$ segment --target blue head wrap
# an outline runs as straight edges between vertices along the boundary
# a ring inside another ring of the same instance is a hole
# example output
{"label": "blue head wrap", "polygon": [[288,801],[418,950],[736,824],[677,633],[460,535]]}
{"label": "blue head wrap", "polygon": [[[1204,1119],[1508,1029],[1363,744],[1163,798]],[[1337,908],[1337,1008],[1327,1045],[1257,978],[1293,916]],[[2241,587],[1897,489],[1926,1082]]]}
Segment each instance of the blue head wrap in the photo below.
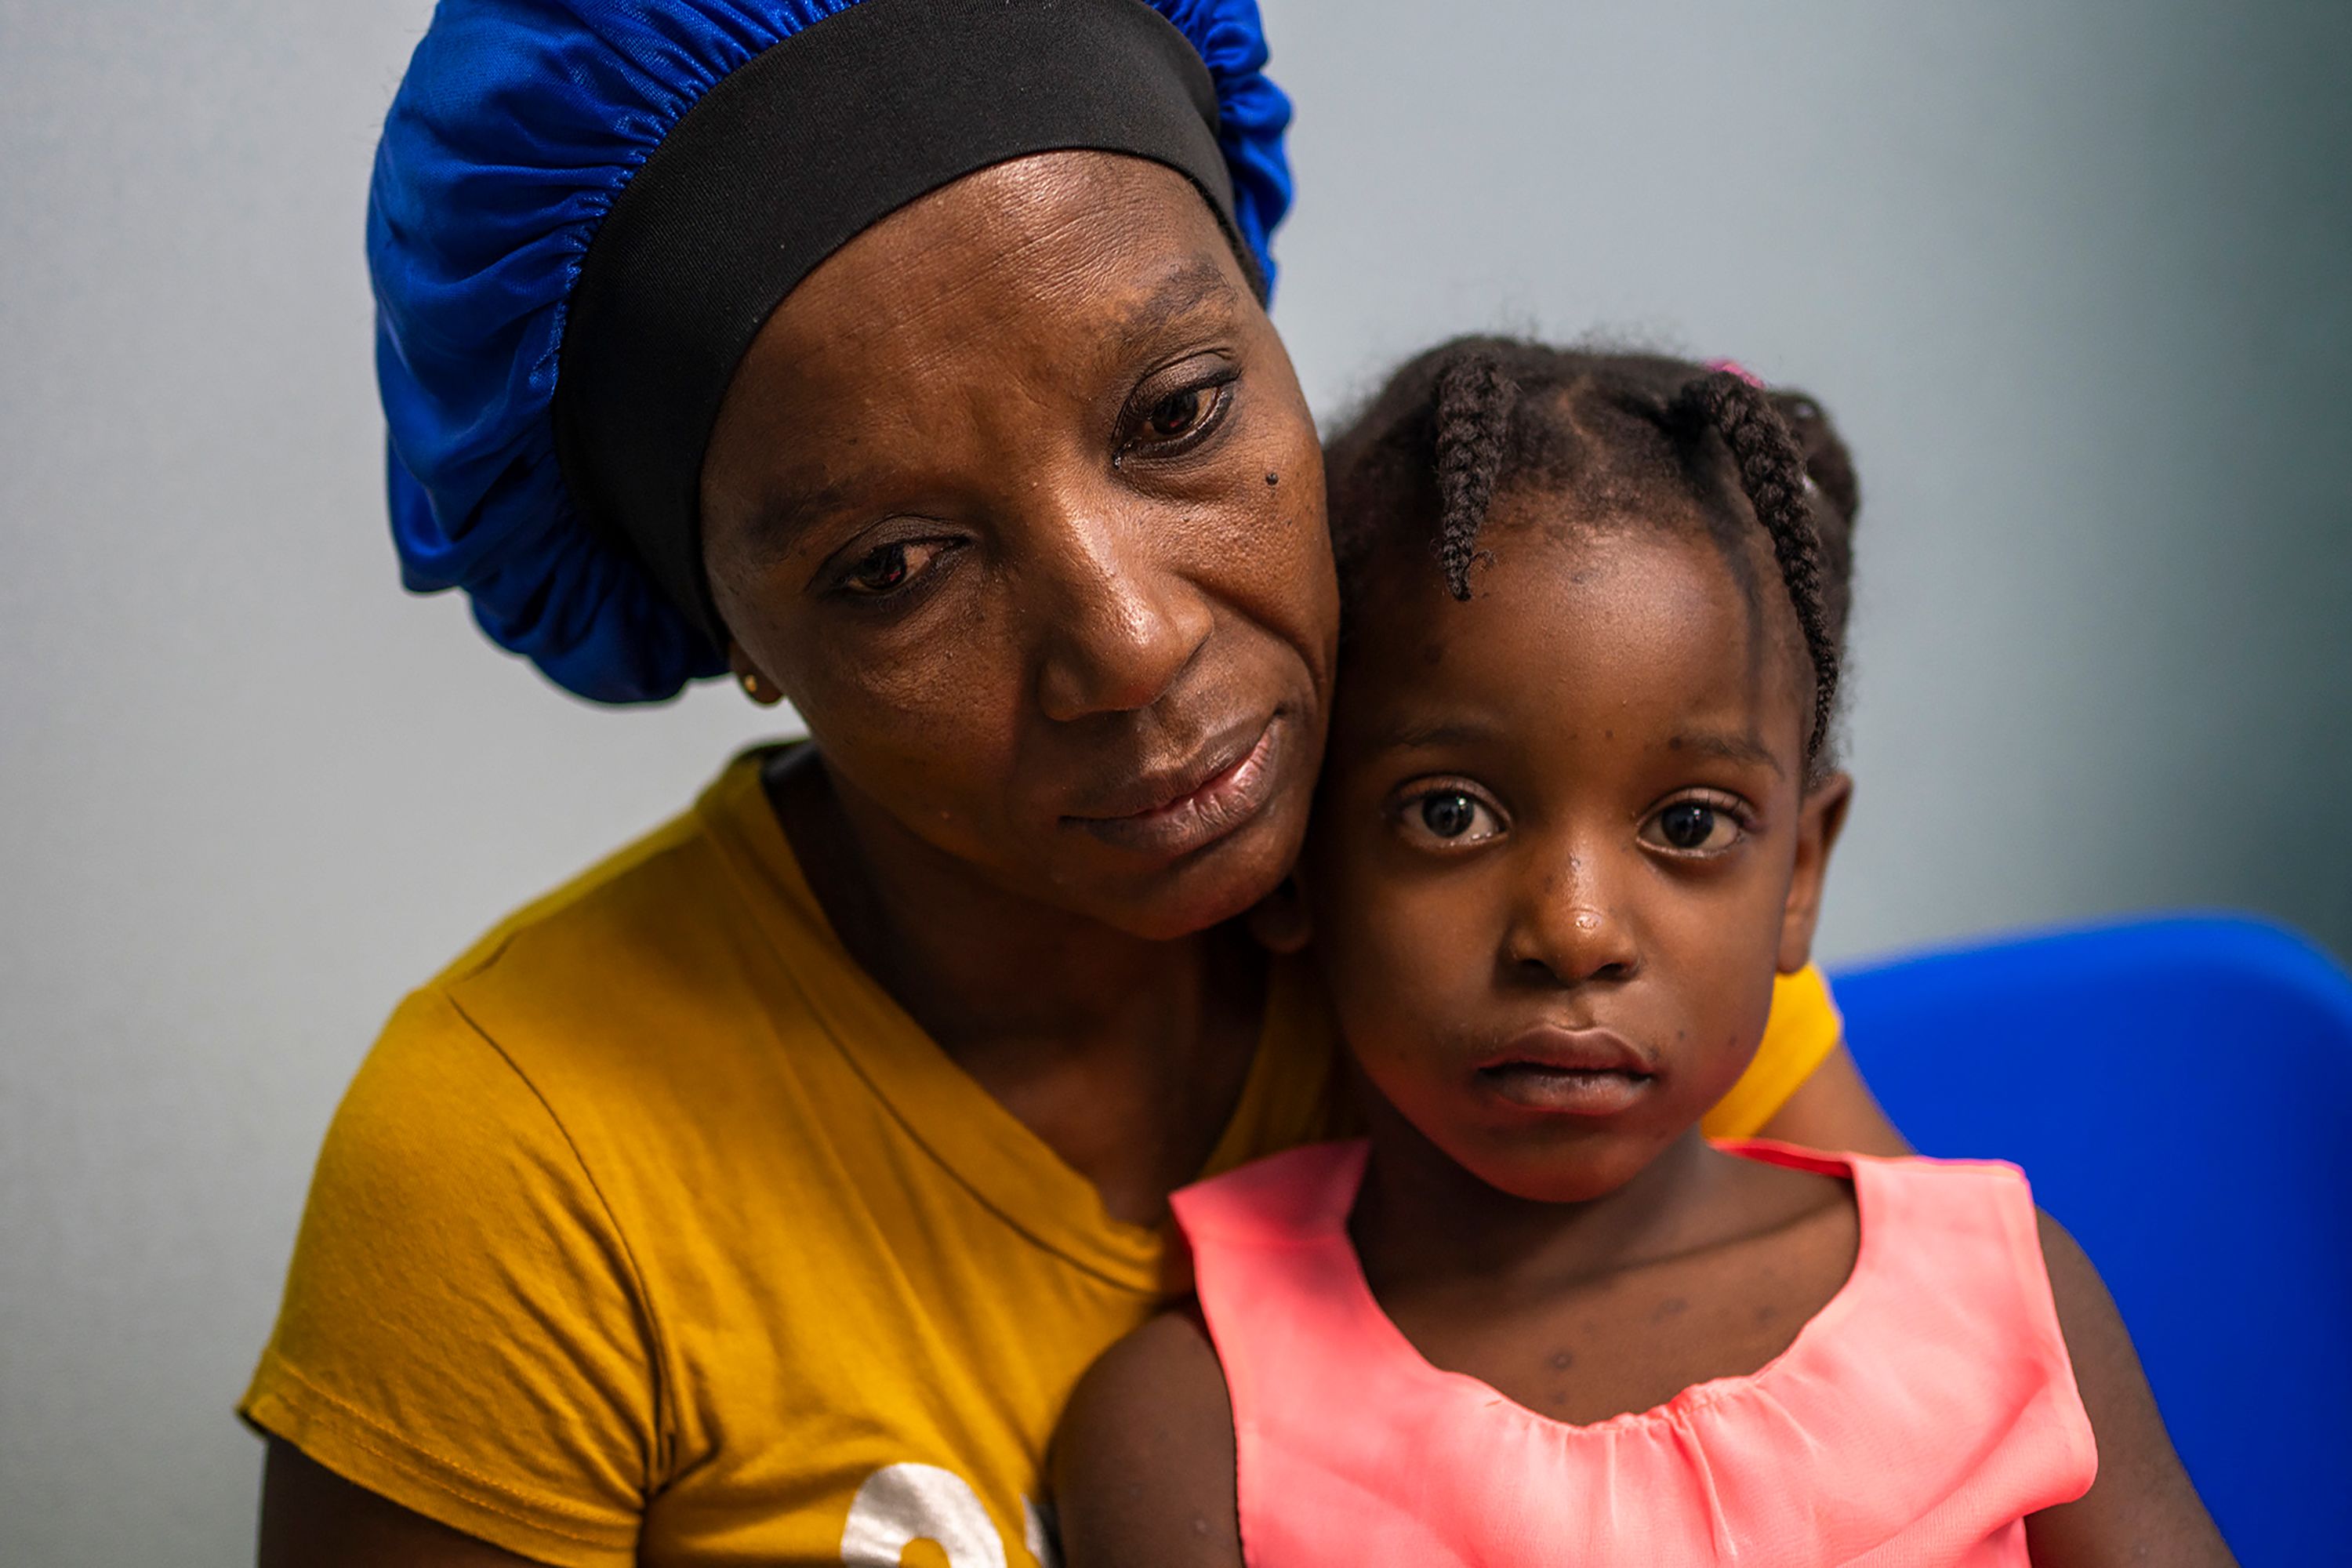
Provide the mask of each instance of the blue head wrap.
{"label": "blue head wrap", "polygon": [[[568,319],[592,240],[634,176],[691,110],[734,71],[860,0],[442,0],[393,103],[375,162],[367,247],[378,310],[378,376],[388,426],[390,514],[405,585],[416,593],[464,588],[485,633],[575,693],[607,703],[665,700],[691,679],[726,673],[709,623],[648,572],[641,552],[589,520],[567,484],[552,414]],[[1270,289],[1269,236],[1289,205],[1292,185],[1281,142],[1290,104],[1262,72],[1268,54],[1255,0],[1131,0],[1165,18],[1201,58],[1215,97],[1215,144],[1232,187],[1224,219]]]}

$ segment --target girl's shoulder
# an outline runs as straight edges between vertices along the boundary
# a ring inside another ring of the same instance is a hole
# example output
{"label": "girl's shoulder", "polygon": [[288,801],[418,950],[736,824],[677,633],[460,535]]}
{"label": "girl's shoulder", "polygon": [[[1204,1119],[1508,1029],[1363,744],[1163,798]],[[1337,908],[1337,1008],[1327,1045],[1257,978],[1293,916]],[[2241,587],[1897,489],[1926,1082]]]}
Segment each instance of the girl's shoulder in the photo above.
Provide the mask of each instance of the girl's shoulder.
{"label": "girl's shoulder", "polygon": [[1838,1191],[1848,1193],[1861,1226],[1880,1231],[1875,1240],[1909,1248],[1918,1233],[1967,1232],[2017,1247],[2019,1261],[2039,1262],[2034,1199],[2025,1173],[2014,1163],[1996,1159],[1949,1159],[1916,1154],[1885,1155],[1816,1150],[1763,1138],[1713,1141],[1715,1150],[1741,1161],[1754,1192],[1778,1194],[1784,1203],[1802,1203],[1808,1194],[1816,1206],[1828,1206]]}
{"label": "girl's shoulder", "polygon": [[2043,1223],[2024,1171],[2006,1161],[1831,1152],[1754,1139],[1717,1142],[1715,1148],[1743,1162],[1755,1203],[1786,1206],[1791,1221],[1843,1209],[1851,1239],[1851,1274],[1840,1305],[1853,1298],[1874,1309],[1867,1321],[1916,1326],[1910,1303],[1928,1308],[1927,1319],[1952,1323],[1956,1331],[2002,1335],[2044,1348],[2050,1360],[2064,1362],[2043,1247]]}
{"label": "girl's shoulder", "polygon": [[1118,1563],[1123,1568],[1238,1568],[1244,1561],[1239,1531],[1233,1408],[1221,1363],[1194,1304],[1154,1318],[1110,1348],[1086,1374],[1072,1395],[1053,1445],[1052,1479],[1065,1558],[1073,1564]]}

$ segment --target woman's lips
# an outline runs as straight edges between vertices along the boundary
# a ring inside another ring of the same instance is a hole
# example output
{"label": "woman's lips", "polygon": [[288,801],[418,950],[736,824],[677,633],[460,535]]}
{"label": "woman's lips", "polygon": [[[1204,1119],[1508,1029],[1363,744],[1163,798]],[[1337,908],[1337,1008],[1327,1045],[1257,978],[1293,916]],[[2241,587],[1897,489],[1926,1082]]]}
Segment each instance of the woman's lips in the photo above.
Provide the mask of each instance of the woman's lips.
{"label": "woman's lips", "polygon": [[1656,1083],[1651,1059],[1623,1037],[1605,1029],[1568,1029],[1547,1026],[1525,1032],[1475,1069],[1476,1079],[1486,1091],[1521,1108],[1555,1113],[1591,1117],[1614,1116],[1643,1101]]}
{"label": "woman's lips", "polygon": [[1259,814],[1272,795],[1284,724],[1279,713],[1261,726],[1204,747],[1200,757],[1171,777],[1139,780],[1111,810],[1065,817],[1104,841],[1119,848],[1164,859],[1181,858],[1231,834]]}

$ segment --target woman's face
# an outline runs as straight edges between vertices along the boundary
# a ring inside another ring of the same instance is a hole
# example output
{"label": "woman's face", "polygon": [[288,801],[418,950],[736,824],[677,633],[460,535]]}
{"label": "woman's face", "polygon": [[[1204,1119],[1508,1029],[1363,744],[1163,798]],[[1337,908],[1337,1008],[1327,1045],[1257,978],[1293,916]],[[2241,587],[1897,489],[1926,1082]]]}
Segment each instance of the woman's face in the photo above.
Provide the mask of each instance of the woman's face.
{"label": "woman's face", "polygon": [[1004,889],[1149,937],[1180,936],[1240,912],[1282,879],[1300,842],[1322,747],[1339,619],[1316,435],[1288,359],[1205,202],[1180,174],[1131,157],[1070,152],[1025,158],[970,175],[875,225],[803,280],[769,321],[732,381],[706,459],[702,486],[705,560],[740,665],[767,677],[796,704],[844,795]]}

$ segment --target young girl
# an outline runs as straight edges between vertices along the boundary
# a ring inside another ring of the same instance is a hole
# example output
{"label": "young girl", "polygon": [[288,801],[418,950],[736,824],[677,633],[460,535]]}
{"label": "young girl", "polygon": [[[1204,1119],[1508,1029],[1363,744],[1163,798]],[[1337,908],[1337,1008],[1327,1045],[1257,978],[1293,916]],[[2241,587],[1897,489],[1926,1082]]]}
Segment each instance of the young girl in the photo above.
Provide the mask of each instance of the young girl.
{"label": "young girl", "polygon": [[1069,1567],[1392,1565],[2216,1563],[2229,1557],[2173,1454],[2116,1311],[2080,1249],[2036,1209],[2016,1168],[1706,1142],[1697,1124],[1757,1049],[1774,978],[1807,963],[1826,864],[1851,789],[1826,754],[1837,689],[1853,478],[1817,409],[1721,368],[1474,339],[1410,363],[1331,452],[1332,503],[1349,605],[1339,704],[1297,908],[1263,919],[1279,943],[1312,942],[1366,1089],[1369,1138],[1287,1152],[1178,1194],[1174,1207],[1193,1255],[1198,1301],[1117,1345],[1082,1385],[1056,1447],[1059,1506]]}

